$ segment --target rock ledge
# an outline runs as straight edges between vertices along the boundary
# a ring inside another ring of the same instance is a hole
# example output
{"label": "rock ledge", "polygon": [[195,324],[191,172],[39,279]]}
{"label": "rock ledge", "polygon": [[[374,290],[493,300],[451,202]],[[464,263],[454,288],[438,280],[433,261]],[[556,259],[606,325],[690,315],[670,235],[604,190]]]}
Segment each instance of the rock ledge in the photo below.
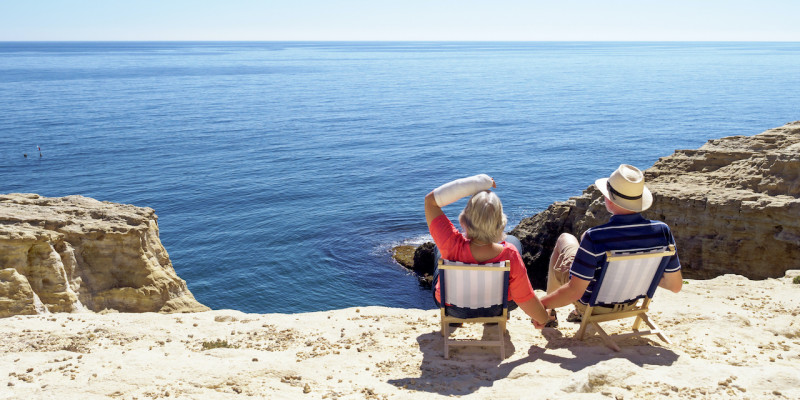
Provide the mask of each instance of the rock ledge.
{"label": "rock ledge", "polygon": [[196,301],[183,280],[176,275],[168,255],[160,241],[156,214],[152,209],[99,201],[81,196],[70,196],[59,198],[48,198],[33,194],[0,194],[0,317],[21,314],[35,314],[53,312],[101,311],[107,309],[125,312],[181,312],[204,311],[209,309]]}

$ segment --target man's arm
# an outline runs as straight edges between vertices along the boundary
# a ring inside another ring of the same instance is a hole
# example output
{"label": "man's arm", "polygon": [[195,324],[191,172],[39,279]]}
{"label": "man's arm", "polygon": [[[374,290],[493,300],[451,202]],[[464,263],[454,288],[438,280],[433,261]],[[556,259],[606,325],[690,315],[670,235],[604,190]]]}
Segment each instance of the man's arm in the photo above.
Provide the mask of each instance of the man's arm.
{"label": "man's arm", "polygon": [[543,306],[547,309],[552,309],[566,306],[573,303],[581,298],[589,285],[589,281],[572,276],[568,283],[548,294],[541,299]]}
{"label": "man's arm", "polygon": [[660,281],[658,286],[664,288],[673,292],[678,293],[682,288],[683,281],[681,271],[679,270],[675,272],[664,273]]}

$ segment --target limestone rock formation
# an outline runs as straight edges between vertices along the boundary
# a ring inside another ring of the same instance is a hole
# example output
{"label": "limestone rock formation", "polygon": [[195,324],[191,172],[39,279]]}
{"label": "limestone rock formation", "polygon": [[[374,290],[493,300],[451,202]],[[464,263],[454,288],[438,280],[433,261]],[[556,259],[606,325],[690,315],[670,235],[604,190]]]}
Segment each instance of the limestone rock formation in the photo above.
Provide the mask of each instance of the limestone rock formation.
{"label": "limestone rock formation", "polygon": [[181,312],[204,311],[209,309],[196,301],[183,280],[176,275],[168,255],[159,238],[157,217],[152,209],[99,201],[81,196],[71,196],[60,198],[47,198],[32,194],[0,194],[0,317],[48,312],[100,311],[110,309],[126,312]]}
{"label": "limestone rock formation", "polygon": [[[654,194],[654,205],[644,213],[645,218],[662,220],[672,227],[685,277],[703,279],[731,273],[754,279],[782,277],[787,270],[800,268],[800,120],[753,136],[736,136],[709,141],[698,150],[681,150],[661,159],[645,172],[647,184]],[[609,215],[605,209],[600,192],[591,186],[579,196],[555,203],[539,214],[523,220],[511,233],[520,238],[525,250],[523,257],[535,287],[543,288],[548,260],[558,235],[562,232],[572,233],[579,237],[588,228],[608,221]]]}

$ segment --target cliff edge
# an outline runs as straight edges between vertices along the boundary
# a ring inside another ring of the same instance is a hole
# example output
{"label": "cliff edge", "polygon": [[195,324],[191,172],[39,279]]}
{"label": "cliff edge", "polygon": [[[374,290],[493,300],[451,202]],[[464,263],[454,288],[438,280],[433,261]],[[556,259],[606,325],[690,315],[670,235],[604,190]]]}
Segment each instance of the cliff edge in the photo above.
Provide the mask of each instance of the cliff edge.
{"label": "cliff edge", "polygon": [[80,196],[69,196],[61,198],[47,198],[32,194],[0,194],[0,317],[21,314],[39,314],[49,312],[101,311],[107,309],[125,312],[183,312],[206,311],[207,307],[196,301],[183,280],[176,275],[168,255],[159,238],[157,218],[153,209],[100,201]]}

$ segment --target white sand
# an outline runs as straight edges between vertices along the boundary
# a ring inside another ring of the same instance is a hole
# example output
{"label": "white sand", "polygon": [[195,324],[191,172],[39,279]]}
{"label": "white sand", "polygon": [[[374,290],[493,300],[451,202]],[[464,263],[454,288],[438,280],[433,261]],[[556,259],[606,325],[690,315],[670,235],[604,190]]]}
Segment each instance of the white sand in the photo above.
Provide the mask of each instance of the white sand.
{"label": "white sand", "polygon": [[[63,314],[12,317],[0,320],[0,399],[83,399],[106,398],[129,399],[173,398],[210,399],[218,398],[323,399],[419,399],[451,396],[500,399],[535,398],[589,399],[594,398],[800,398],[800,286],[791,280],[800,270],[794,270],[784,278],[753,282],[733,274],[707,281],[690,281],[678,295],[661,290],[654,297],[652,316],[674,342],[668,346],[655,337],[624,340],[620,354],[607,349],[597,337],[581,342],[571,338],[578,326],[565,321],[566,309],[559,311],[560,327],[537,332],[519,310],[513,312],[506,336],[507,359],[500,361],[498,349],[461,347],[444,360],[437,311],[366,307],[305,314],[248,314],[227,310],[188,314]],[[237,347],[202,350],[202,343],[219,339]],[[458,336],[483,335],[483,325],[459,329]]]}

